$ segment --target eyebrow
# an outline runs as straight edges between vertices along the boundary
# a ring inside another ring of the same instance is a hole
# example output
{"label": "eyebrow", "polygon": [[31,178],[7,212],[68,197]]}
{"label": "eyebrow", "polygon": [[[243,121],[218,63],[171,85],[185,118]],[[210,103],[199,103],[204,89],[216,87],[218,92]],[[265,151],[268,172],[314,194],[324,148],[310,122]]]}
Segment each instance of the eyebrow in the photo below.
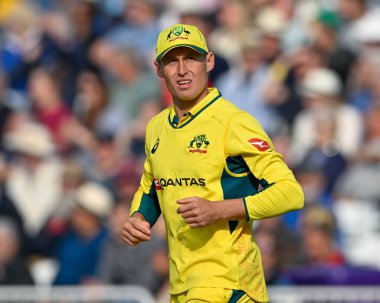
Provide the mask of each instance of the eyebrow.
{"label": "eyebrow", "polygon": [[[189,53],[181,55],[185,57],[192,57],[205,59],[207,54],[203,54],[196,52],[192,53]],[[174,59],[178,56],[174,56],[170,58],[165,56],[159,61],[157,62],[160,64],[165,63],[165,61],[167,62],[171,60],[172,59]],[[166,61],[165,59],[166,57]]]}

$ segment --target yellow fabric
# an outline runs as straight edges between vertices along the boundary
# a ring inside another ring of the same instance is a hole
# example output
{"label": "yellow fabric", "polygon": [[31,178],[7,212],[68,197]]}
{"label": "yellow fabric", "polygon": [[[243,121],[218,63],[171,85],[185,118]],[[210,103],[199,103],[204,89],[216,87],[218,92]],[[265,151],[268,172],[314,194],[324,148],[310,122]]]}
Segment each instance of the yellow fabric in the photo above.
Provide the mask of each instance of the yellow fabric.
{"label": "yellow fabric", "polygon": [[176,24],[162,31],[159,36],[157,40],[156,47],[156,59],[159,61],[170,50],[176,47],[183,46],[190,47],[204,54],[208,53],[208,49],[206,41],[201,31],[196,27],[192,25],[182,24]]}
{"label": "yellow fabric", "polygon": [[237,303],[257,303],[257,302],[251,299],[248,295],[244,295],[242,298],[237,301]]}
{"label": "yellow fabric", "polygon": [[9,17],[10,14],[19,6],[20,2],[19,0],[0,0],[0,24]]}
{"label": "yellow fabric", "polygon": [[[209,93],[192,111],[175,125],[169,122],[175,120],[173,108],[168,108],[151,120],[147,127],[146,140],[146,149],[147,155],[144,174],[142,178],[141,185],[132,202],[131,214],[142,208],[142,198],[151,192],[152,184],[156,185],[157,197],[166,226],[169,251],[170,275],[170,294],[179,294],[194,288],[204,287],[209,288],[224,288],[242,290],[254,300],[260,302],[268,301],[259,248],[252,238],[252,227],[253,219],[271,217],[303,206],[303,195],[300,187],[279,154],[275,152],[269,139],[258,122],[249,115],[221,97],[217,89],[210,89]],[[235,178],[241,178],[250,174],[258,180],[265,179],[271,186],[255,195],[245,197],[247,211],[249,215],[249,220],[240,220],[232,230],[228,221],[221,221],[203,228],[190,228],[176,211],[178,207],[177,200],[185,197],[198,196],[213,201],[223,200],[229,194],[223,186],[222,179],[226,177],[226,173]],[[226,159],[241,155],[249,168],[250,172],[235,173],[228,169]],[[265,151],[257,150],[258,143]],[[154,145],[159,141],[158,147]]]}
{"label": "yellow fabric", "polygon": [[[231,297],[233,292],[231,289],[215,288],[194,288],[181,294],[171,295],[170,299],[170,303],[228,303],[231,301]],[[252,300],[249,296],[245,294],[235,303],[257,303]]]}
{"label": "yellow fabric", "polygon": [[171,295],[170,299],[170,303],[228,303],[231,297],[232,293],[232,289],[216,288],[192,288],[190,290],[180,294],[175,295]]}

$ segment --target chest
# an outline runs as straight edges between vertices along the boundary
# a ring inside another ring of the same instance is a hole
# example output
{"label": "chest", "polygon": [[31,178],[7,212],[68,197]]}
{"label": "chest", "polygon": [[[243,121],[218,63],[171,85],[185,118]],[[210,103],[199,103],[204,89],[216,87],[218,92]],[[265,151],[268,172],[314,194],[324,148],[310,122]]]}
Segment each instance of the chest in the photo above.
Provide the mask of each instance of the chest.
{"label": "chest", "polygon": [[222,126],[215,121],[209,121],[206,123],[200,123],[203,121],[194,121],[182,128],[175,129],[169,125],[156,130],[149,144],[152,163],[152,169],[155,178],[182,178],[182,182],[187,182],[187,178],[201,178],[211,173],[222,170],[224,165],[224,130]]}

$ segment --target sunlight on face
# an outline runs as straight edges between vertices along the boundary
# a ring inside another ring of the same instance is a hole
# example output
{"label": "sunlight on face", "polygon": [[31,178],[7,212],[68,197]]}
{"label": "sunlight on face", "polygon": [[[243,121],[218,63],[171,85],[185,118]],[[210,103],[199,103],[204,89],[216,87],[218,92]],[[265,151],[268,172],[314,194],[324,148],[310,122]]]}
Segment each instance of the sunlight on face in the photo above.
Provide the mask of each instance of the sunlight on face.
{"label": "sunlight on face", "polygon": [[156,69],[158,76],[164,78],[167,86],[173,97],[173,101],[176,103],[187,102],[192,102],[195,104],[207,94],[208,80],[208,72],[214,67],[214,57],[213,53],[203,55],[188,47],[178,47],[168,52],[164,57],[160,63],[156,63]]}

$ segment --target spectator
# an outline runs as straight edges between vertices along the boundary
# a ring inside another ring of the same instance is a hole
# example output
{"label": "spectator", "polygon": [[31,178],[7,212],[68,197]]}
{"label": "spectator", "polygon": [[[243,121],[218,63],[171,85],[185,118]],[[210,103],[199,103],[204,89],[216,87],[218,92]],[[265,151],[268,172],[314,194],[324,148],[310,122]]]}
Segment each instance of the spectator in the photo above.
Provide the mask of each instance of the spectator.
{"label": "spectator", "polygon": [[60,95],[60,89],[59,84],[55,75],[44,68],[38,68],[31,73],[28,85],[29,87],[29,97],[33,103],[34,111],[37,120],[46,127],[50,131],[55,144],[57,145],[60,152],[64,152],[68,147],[68,143],[62,133],[62,127],[71,119],[71,113],[70,111],[63,101]]}
{"label": "spectator", "polygon": [[91,57],[89,55],[90,50],[94,42],[99,38],[107,31],[108,27],[107,21],[101,13],[99,9],[100,4],[95,1],[90,1],[78,0],[80,1],[67,2],[67,20],[70,24],[72,33],[71,39],[69,47],[65,47],[63,54],[66,65],[63,71],[66,75],[65,80],[63,83],[65,89],[63,91],[66,102],[70,107],[72,107],[75,94],[75,86],[78,76],[81,72],[83,70],[89,67],[92,63]]}
{"label": "spectator", "polygon": [[124,9],[122,22],[110,30],[103,38],[107,42],[117,48],[134,48],[136,52],[142,56],[144,62],[149,61],[153,58],[153,53],[156,37],[158,36],[160,29],[158,25],[157,20],[159,9],[159,3],[154,0],[130,0],[126,2]]}
{"label": "spectator", "polygon": [[270,76],[270,70],[263,60],[260,45],[254,40],[246,41],[242,47],[241,58],[239,68],[230,70],[226,73],[220,76],[216,84],[224,96],[229,99],[236,105],[257,118],[267,132],[272,133],[278,128],[279,122],[272,108],[265,103],[264,98],[264,88]]}
{"label": "spectator", "polygon": [[335,118],[335,131],[333,137],[342,155],[349,159],[354,157],[358,151],[363,133],[363,129],[362,118],[357,110],[349,105],[342,103],[341,99],[342,87],[339,79],[333,71],[325,68],[311,70],[300,83],[300,92],[303,98],[305,109],[300,112],[296,117],[293,129],[293,146],[295,162],[299,162],[316,143],[316,137],[317,117],[325,114],[329,111]]}
{"label": "spectator", "polygon": [[[363,113],[367,111],[380,97],[380,82],[379,78],[380,72],[380,62],[378,52],[374,49],[367,52],[361,55],[354,66],[354,72],[350,80],[350,87],[347,94],[349,102],[359,110]],[[379,40],[380,42],[380,35]]]}
{"label": "spectator", "polygon": [[34,284],[32,277],[26,264],[24,260],[20,256],[20,239],[17,234],[15,226],[11,220],[0,216],[0,285],[27,285]]}
{"label": "spectator", "polygon": [[345,260],[343,255],[340,251],[336,241],[336,225],[335,220],[331,212],[319,206],[310,206],[303,214],[302,228],[302,233],[304,260],[304,265],[339,266],[344,264]]}
{"label": "spectator", "polygon": [[70,218],[71,210],[73,206],[73,198],[78,188],[84,184],[86,179],[84,168],[75,159],[71,158],[66,158],[62,164],[62,181],[61,185],[62,193],[58,204],[55,210],[50,217],[45,227],[45,231],[51,238],[51,245],[53,250],[56,249],[57,244],[62,236],[67,232],[68,227]]}
{"label": "spectator", "polygon": [[295,235],[282,221],[280,217],[273,217],[275,218],[266,219],[259,222],[254,227],[254,237],[263,254],[262,255],[264,274],[267,285],[282,285],[288,283],[284,274],[288,270],[297,264],[297,253],[299,249],[299,240]]}
{"label": "spectator", "polygon": [[[331,194],[336,182],[345,170],[347,165],[347,161],[340,151],[340,148],[335,138],[337,117],[333,111],[323,111],[316,114],[315,143],[302,160],[298,168],[298,177],[304,181],[308,180],[311,181],[313,172],[316,176],[320,175],[321,179],[321,188],[312,190],[309,186],[313,183],[304,184],[306,191],[311,190],[317,195],[313,197],[307,194],[305,200],[312,203],[318,201],[327,206],[331,206]],[[306,176],[307,172],[311,173],[309,180]]]}
{"label": "spectator", "polygon": [[147,100],[141,107],[137,117],[129,123],[124,131],[120,133],[117,139],[117,143],[120,145],[124,155],[128,158],[138,161],[141,165],[145,159],[145,132],[146,126],[150,119],[156,115],[163,109],[158,100]]}
{"label": "spectator", "polygon": [[41,49],[42,34],[38,20],[38,12],[34,6],[26,2],[20,2],[13,6],[4,20],[5,35],[4,44],[0,49],[0,64],[6,73],[9,80],[10,88],[18,91],[24,93],[26,89],[27,80],[30,71],[35,65],[40,63],[42,59],[42,47]]}
{"label": "spectator", "polygon": [[109,101],[109,94],[108,87],[103,77],[100,72],[94,69],[87,69],[82,71],[79,75],[77,83],[77,94],[74,103],[74,113],[81,124],[89,130],[95,133],[107,133],[108,131],[107,124],[112,122],[107,120],[107,116]]}
{"label": "spectator", "polygon": [[5,189],[8,196],[14,203],[22,219],[27,240],[25,247],[27,255],[36,254],[51,254],[49,243],[45,243],[45,237],[39,238],[42,231],[49,218],[54,212],[58,205],[61,194],[61,187],[62,167],[54,152],[54,145],[47,129],[37,124],[29,122],[23,122],[12,132],[7,135],[6,144],[7,149],[14,153],[9,168],[9,174],[5,181]]}
{"label": "spectator", "polygon": [[292,127],[296,116],[303,108],[302,100],[299,94],[298,89],[299,82],[301,82],[309,71],[314,69],[323,67],[326,65],[325,60],[321,53],[316,48],[307,46],[299,49],[291,56],[281,64],[284,75],[279,77],[270,77],[264,88],[264,94],[265,102],[274,108],[279,116],[286,122],[288,127]]}
{"label": "spectator", "polygon": [[350,75],[352,66],[356,58],[355,54],[349,49],[339,43],[338,31],[339,31],[341,24],[340,16],[336,12],[322,9],[317,15],[314,21],[311,25],[311,31],[310,33],[313,40],[313,43],[327,59],[327,66],[337,74],[339,78],[343,88],[346,88],[347,82]]}
{"label": "spectator", "polygon": [[120,233],[123,224],[129,215],[129,204],[118,203],[114,208],[109,221],[110,233],[105,242],[102,252],[102,263],[100,264],[99,277],[102,282],[108,284],[137,284],[145,287],[155,294],[159,291],[168,275],[168,265],[166,243],[165,238],[160,235],[155,233],[151,241],[147,242],[140,246],[132,247],[125,246],[121,240]]}
{"label": "spectator", "polygon": [[0,154],[0,217],[8,219],[12,221],[13,223],[14,232],[18,234],[20,248],[20,252],[23,252],[24,250],[23,246],[25,245],[25,234],[23,224],[23,220],[15,204],[8,196],[5,186],[5,181],[7,177],[8,171],[8,166],[5,159],[3,155]]}
{"label": "spectator", "polygon": [[[161,97],[161,91],[159,82],[151,70],[146,68],[136,52],[133,48],[116,49],[109,45],[105,45],[105,49],[95,48],[94,51],[97,62],[111,75],[111,80],[108,84],[110,89],[110,102],[114,112],[119,112],[123,115],[124,121],[129,122],[137,115],[143,103],[150,100],[155,100]],[[149,83],[148,87],[145,83]]]}
{"label": "spectator", "polygon": [[5,75],[0,71],[0,151],[3,151],[3,136],[6,131],[7,127],[8,124],[13,114],[13,112],[12,108],[8,106],[6,102],[7,94],[7,83]]}
{"label": "spectator", "polygon": [[[335,190],[337,200],[334,210],[342,236],[342,243],[344,251],[351,263],[359,265],[371,265],[380,268],[380,259],[377,253],[379,246],[380,210],[379,212],[380,192],[378,182],[380,175],[380,106],[377,101],[368,111],[365,117],[366,132],[365,140],[357,159],[348,169],[346,173],[338,180]],[[356,184],[360,184],[359,189]],[[366,220],[361,220],[364,216]]]}
{"label": "spectator", "polygon": [[362,284],[374,285],[378,284],[380,277],[379,272],[365,267],[353,267],[347,264],[342,253],[338,248],[335,235],[336,227],[332,213],[323,208],[318,206],[308,208],[304,214],[302,238],[303,238],[304,265],[291,270],[285,275],[290,283],[300,285],[364,285]]}
{"label": "spectator", "polygon": [[218,26],[213,30],[209,37],[210,44],[210,48],[225,58],[231,66],[235,66],[237,60],[240,56],[242,50],[243,42],[251,38],[251,32],[249,28],[249,12],[241,1],[231,0],[222,0],[217,15]]}
{"label": "spectator", "polygon": [[340,32],[340,39],[343,45],[353,50],[354,51],[358,51],[360,45],[357,40],[355,36],[358,29],[357,28],[360,24],[366,17],[368,14],[368,9],[367,4],[365,0],[338,0],[338,11],[344,23]]}
{"label": "spectator", "polygon": [[89,178],[94,181],[101,184],[106,187],[113,192],[115,191],[115,184],[122,160],[122,152],[117,144],[113,135],[112,134],[106,135],[99,135],[97,139],[97,143],[95,147],[90,154],[92,157],[91,161],[89,164],[88,170]]}
{"label": "spectator", "polygon": [[55,285],[74,285],[90,283],[95,277],[100,261],[100,250],[106,238],[107,230],[103,224],[112,209],[113,201],[111,194],[104,188],[94,183],[86,183],[77,189],[74,199],[74,204],[71,215],[71,230],[63,238],[57,250],[57,258],[59,265],[59,269],[54,282]]}
{"label": "spectator", "polygon": [[140,165],[133,160],[135,159],[130,159],[122,164],[118,173],[115,186],[116,190],[116,195],[119,203],[128,204],[132,201],[134,194],[140,183],[141,175],[141,171],[142,169]]}

